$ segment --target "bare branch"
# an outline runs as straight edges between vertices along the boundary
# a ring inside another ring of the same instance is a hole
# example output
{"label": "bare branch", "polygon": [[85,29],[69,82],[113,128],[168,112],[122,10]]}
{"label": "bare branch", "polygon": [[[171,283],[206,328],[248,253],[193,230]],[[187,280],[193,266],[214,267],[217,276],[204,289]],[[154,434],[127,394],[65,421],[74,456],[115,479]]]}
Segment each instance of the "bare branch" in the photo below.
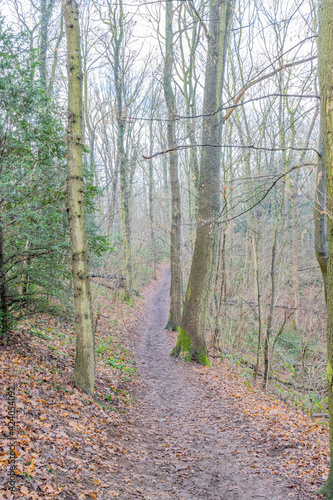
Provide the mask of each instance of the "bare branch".
{"label": "bare branch", "polygon": [[273,76],[282,70],[288,68],[292,67],[308,62],[312,60],[317,59],[317,56],[313,56],[302,60],[296,61],[282,65],[278,68],[271,72],[256,79],[244,86],[242,90],[238,94],[234,102],[234,107],[231,108],[223,118],[224,123],[231,115],[236,108],[236,106],[239,102],[242,97],[249,88],[258,83]]}
{"label": "bare branch", "polygon": [[312,151],[319,155],[319,153],[316,149],[312,148],[296,148],[294,147],[278,148],[258,147],[254,145],[244,145],[246,146],[238,145],[229,145],[221,144],[223,145],[201,144],[195,144],[191,145],[181,145],[174,148],[170,148],[157,152],[150,156],[141,155],[143,158],[147,160],[151,159],[157,156],[161,155],[178,150],[187,149],[197,147],[203,147],[226,148],[233,148],[246,149],[250,149],[258,151],[271,151],[269,152],[278,151],[291,151],[289,150],[298,151]]}

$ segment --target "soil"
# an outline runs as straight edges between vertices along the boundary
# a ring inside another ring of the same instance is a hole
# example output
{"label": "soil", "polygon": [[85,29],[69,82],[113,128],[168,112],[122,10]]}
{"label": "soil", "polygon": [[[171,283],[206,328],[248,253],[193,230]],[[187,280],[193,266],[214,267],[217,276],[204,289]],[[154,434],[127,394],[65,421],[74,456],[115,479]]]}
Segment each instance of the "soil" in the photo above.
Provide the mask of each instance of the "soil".
{"label": "soil", "polygon": [[[250,413],[245,413],[241,405],[235,405],[235,397],[230,397],[227,392],[221,391],[221,385],[215,384],[209,374],[210,369],[194,364],[172,359],[170,353],[175,343],[176,334],[164,330],[168,318],[169,302],[170,270],[167,270],[149,300],[144,324],[138,329],[134,349],[137,360],[138,381],[135,394],[136,402],[126,416],[132,430],[124,433],[122,428],[115,437],[119,446],[125,449],[126,453],[119,457],[117,471],[114,477],[112,496],[125,500],[135,498],[155,500],[186,500],[195,499],[216,500],[261,499],[278,500],[315,498],[303,490],[294,479],[272,472],[283,451],[274,440],[261,439]],[[299,445],[293,443],[294,449]]]}

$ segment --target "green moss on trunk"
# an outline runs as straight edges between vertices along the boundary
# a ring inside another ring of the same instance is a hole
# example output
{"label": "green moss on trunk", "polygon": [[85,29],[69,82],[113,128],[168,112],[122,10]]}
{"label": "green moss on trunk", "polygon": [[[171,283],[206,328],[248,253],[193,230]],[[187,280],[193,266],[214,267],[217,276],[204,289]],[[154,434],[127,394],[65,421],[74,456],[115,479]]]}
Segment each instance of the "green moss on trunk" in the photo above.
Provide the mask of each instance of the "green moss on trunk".
{"label": "green moss on trunk", "polygon": [[175,346],[171,354],[171,356],[176,357],[181,357],[185,359],[186,361],[190,361],[191,359],[191,340],[190,338],[182,328],[178,327],[177,329],[179,333],[178,334],[177,341]]}
{"label": "green moss on trunk", "polygon": [[196,361],[205,366],[212,366],[212,365],[206,352],[200,351],[195,348],[193,352],[190,336],[185,332],[185,330],[178,326],[177,331],[179,331],[176,344],[171,354],[174,358],[179,357],[189,362],[192,360]]}

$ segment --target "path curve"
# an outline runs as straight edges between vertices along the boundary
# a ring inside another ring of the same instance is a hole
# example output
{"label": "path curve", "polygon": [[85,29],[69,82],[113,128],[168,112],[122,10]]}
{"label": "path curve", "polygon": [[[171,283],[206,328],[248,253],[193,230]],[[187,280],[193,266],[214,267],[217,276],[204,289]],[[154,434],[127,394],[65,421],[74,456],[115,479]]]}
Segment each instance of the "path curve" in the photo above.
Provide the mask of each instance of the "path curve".
{"label": "path curve", "polygon": [[281,478],[272,475],[268,469],[269,459],[252,469],[250,464],[242,464],[242,454],[248,454],[255,444],[251,438],[251,425],[247,418],[222,395],[218,401],[212,399],[211,387],[200,378],[206,368],[172,359],[170,353],[174,344],[174,335],[164,330],[168,318],[169,304],[170,270],[168,269],[163,276],[156,290],[149,300],[145,324],[140,329],[136,350],[139,381],[135,404],[129,413],[132,426],[130,434],[118,434],[127,453],[118,463],[117,497],[123,500],[135,498],[151,500],[245,500],[256,499],[281,500],[310,498],[284,486]]}

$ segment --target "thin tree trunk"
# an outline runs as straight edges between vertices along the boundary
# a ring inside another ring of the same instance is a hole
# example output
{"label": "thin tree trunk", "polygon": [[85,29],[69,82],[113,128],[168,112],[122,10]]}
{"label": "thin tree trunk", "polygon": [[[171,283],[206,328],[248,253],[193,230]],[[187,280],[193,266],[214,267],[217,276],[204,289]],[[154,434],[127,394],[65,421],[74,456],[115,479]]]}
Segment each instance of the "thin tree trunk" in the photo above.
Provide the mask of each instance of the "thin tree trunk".
{"label": "thin tree trunk", "polygon": [[[183,356],[187,359],[193,359],[207,365],[211,364],[207,355],[207,349],[205,337],[209,304],[215,272],[218,231],[218,225],[220,214],[220,158],[221,154],[220,147],[204,146],[201,153],[198,207],[198,222],[194,252],[186,294],[181,327],[175,348],[171,354],[176,357]],[[216,145],[221,143],[222,122],[220,114],[216,112],[221,107],[227,37],[231,22],[232,4],[230,0],[212,0],[210,7],[210,18],[209,37],[204,90],[202,143]]]}
{"label": "thin tree trunk", "polygon": [[[130,226],[129,203],[129,197],[127,175],[127,159],[122,156],[120,163],[120,185],[122,208],[122,219],[124,242],[125,271],[126,280],[125,283],[125,292],[124,299],[128,301],[132,298],[132,270],[131,247],[131,230]],[[118,146],[120,146],[123,135],[122,127],[120,127],[120,134]],[[119,154],[125,154],[125,151]],[[121,146],[118,151],[122,149]]]}
{"label": "thin tree trunk", "polygon": [[[170,212],[169,207],[169,195],[168,174],[167,155],[163,155],[162,160],[162,164],[163,186],[163,197],[164,201],[163,206],[163,219],[162,217],[164,233],[168,235],[170,225],[169,216]],[[169,251],[169,246],[166,236],[164,239],[164,245],[165,251]],[[163,143],[163,148],[166,149],[166,147]]]}
{"label": "thin tree trunk", "polygon": [[[277,218],[275,223],[271,259],[271,270],[270,274],[271,280],[271,302],[267,322],[264,346],[264,369],[263,388],[267,390],[270,366],[270,358],[269,347],[272,330],[275,304],[275,264],[278,240],[277,240],[279,229],[280,221],[284,206],[287,182],[287,176],[284,176],[282,191],[282,195],[278,212]],[[285,150],[286,142],[286,133],[285,106],[288,111],[288,104],[284,105],[282,93],[286,91],[283,85],[282,73],[279,76],[279,90],[281,94],[279,105],[278,121],[280,133],[280,145],[282,149],[282,163],[284,171],[286,172],[288,167],[291,163],[292,157],[292,150],[291,148],[288,158]],[[293,146],[295,138],[296,132],[294,125],[294,118],[291,112],[291,129],[292,133],[290,141],[290,145]],[[272,219],[274,212],[272,209]]]}
{"label": "thin tree trunk", "polygon": [[56,68],[57,68],[58,56],[59,47],[61,43],[63,37],[65,33],[64,34],[63,23],[63,15],[61,12],[60,21],[60,30],[59,34],[54,51],[53,60],[50,76],[50,79],[48,89],[50,95],[53,90],[54,83]]}
{"label": "thin tree trunk", "polygon": [[94,336],[93,319],[91,300],[87,244],[83,198],[83,170],[82,163],[83,137],[82,74],[81,63],[79,18],[78,7],[75,0],[62,0],[66,30],[67,46],[68,94],[68,116],[67,159],[68,175],[67,179],[68,211],[72,253],[72,271],[74,291],[76,338],[76,350],[74,376],[77,386],[89,395],[93,394],[95,374]]}
{"label": "thin tree trunk", "polygon": [[269,373],[269,363],[270,359],[269,354],[269,345],[273,322],[274,309],[275,303],[275,264],[277,244],[277,240],[279,225],[284,203],[285,186],[283,186],[283,191],[282,198],[278,215],[275,226],[272,250],[270,277],[271,277],[271,299],[269,313],[267,323],[265,339],[264,344],[264,371],[263,388],[267,388],[268,379]]}
{"label": "thin tree trunk", "polygon": [[167,196],[168,194],[169,189],[168,188],[168,172],[166,156],[165,154],[162,159],[163,175],[163,187],[165,195]]}
{"label": "thin tree trunk", "polygon": [[298,219],[297,206],[297,180],[296,185],[291,201],[292,221],[292,259],[293,281],[293,285],[294,305],[295,309],[294,316],[293,320],[295,329],[298,330],[299,328],[299,290],[298,267],[298,240],[297,223]]}
{"label": "thin tree trunk", "polygon": [[226,301],[226,269],[225,260],[226,238],[226,232],[221,227],[222,246],[220,241],[221,250],[219,257],[221,264],[221,276],[220,293],[218,298],[217,294],[217,290],[218,270],[216,276],[216,303],[217,301],[215,324],[215,330],[214,328],[212,343],[215,349],[219,349],[220,333],[220,319],[222,308],[224,298]]}
{"label": "thin tree trunk", "polygon": [[[154,188],[153,163],[153,159],[149,159],[149,215],[150,231],[151,249],[152,253],[153,275],[153,279],[156,280],[156,250],[155,239],[154,216],[154,206],[153,202]],[[153,153],[153,147],[154,143],[153,138],[153,130],[152,119],[150,122],[149,134],[150,132],[150,157]]]}
{"label": "thin tree trunk", "polygon": [[47,75],[46,60],[48,41],[48,17],[47,0],[40,0],[41,19],[40,48],[39,52],[40,52],[39,56],[40,60],[39,68],[40,74],[40,81],[43,88],[46,88],[47,84]]}
{"label": "thin tree trunk", "polygon": [[118,181],[118,171],[117,167],[113,170],[112,180],[111,199],[108,217],[108,233],[110,240],[112,242],[113,225],[115,213],[116,204],[116,200]]}
{"label": "thin tree trunk", "polygon": [[54,0],[40,0],[41,21],[40,28],[40,40],[39,57],[39,61],[40,81],[43,88],[47,91],[47,58],[48,42],[48,38],[49,24],[52,13],[53,6],[54,4]]}
{"label": "thin tree trunk", "polygon": [[4,237],[2,220],[0,218],[0,326],[0,337],[4,337],[8,330],[8,311],[7,298],[6,281],[6,277],[4,267]]}
{"label": "thin tree trunk", "polygon": [[259,247],[259,236],[257,232],[255,243],[255,254],[256,252],[255,258],[256,266],[255,270],[256,276],[256,286],[258,305],[258,340],[256,358],[256,365],[254,373],[254,382],[256,382],[257,375],[258,375],[260,359],[261,346],[262,332],[262,326],[261,303],[261,297],[260,274],[260,270]]}
{"label": "thin tree trunk", "polygon": [[124,299],[128,301],[132,298],[132,270],[131,247],[131,232],[129,206],[129,199],[128,162],[124,144],[125,128],[126,123],[124,118],[122,80],[120,62],[120,51],[123,39],[123,18],[122,1],[120,0],[119,5],[120,12],[119,15],[119,32],[114,37],[114,60],[113,64],[117,110],[117,163],[119,167],[121,200],[122,210],[122,221],[124,241],[125,276],[126,275]]}
{"label": "thin tree trunk", "polygon": [[315,246],[315,252],[321,271],[323,277],[324,285],[325,300],[327,304],[327,227],[326,206],[326,185],[325,162],[325,155],[322,118],[320,120],[319,153],[317,164],[316,185],[315,195],[314,212]]}
{"label": "thin tree trunk", "polygon": [[[193,17],[193,24],[191,38],[185,33],[185,38],[190,51],[187,59],[182,36],[179,37],[183,86],[183,91],[185,103],[185,112],[188,117],[196,115],[196,90],[198,78],[195,73],[196,61],[196,55],[198,44],[200,40],[200,25],[196,16],[192,11],[190,11]],[[188,180],[188,195],[190,227],[191,232],[195,226],[195,222],[197,219],[197,198],[199,182],[199,165],[197,153],[197,147],[190,148],[189,157]],[[196,125],[194,119],[190,118],[186,120],[186,132],[191,145],[196,145],[196,140],[195,129]],[[179,24],[178,22],[179,33],[183,33],[183,27],[187,26],[188,21],[185,16],[179,15]],[[184,10],[186,13],[186,4],[184,4]]]}
{"label": "thin tree trunk", "polygon": [[[181,294],[181,264],[180,260],[181,242],[181,206],[178,167],[178,156],[176,151],[171,151],[169,158],[169,173],[171,189],[171,238],[170,249],[171,271],[170,302],[170,308],[169,319],[165,329],[174,330],[180,326],[181,318],[182,292]],[[172,10],[173,4],[171,0],[166,3],[166,25],[164,75],[163,82],[164,92],[168,113],[167,135],[168,143],[168,148],[176,148],[175,125],[175,98],[172,87],[173,51],[173,36],[172,19],[173,15]]]}
{"label": "thin tree trunk", "polygon": [[[285,196],[286,188],[286,176],[284,179],[282,190],[282,198],[281,198],[279,210],[275,225],[274,232],[272,249],[271,258],[271,268],[270,272],[271,282],[271,299],[269,312],[267,322],[265,338],[264,345],[264,369],[263,388],[267,390],[267,387],[269,376],[270,363],[269,348],[270,339],[272,330],[275,302],[275,265],[277,246],[277,240],[280,222],[281,217],[284,205]],[[286,167],[287,162],[283,154],[283,160],[284,170]]]}
{"label": "thin tree trunk", "polygon": [[[295,309],[294,318],[294,325],[296,329],[299,329],[299,302],[300,304],[299,294],[298,261],[298,211],[297,207],[298,187],[300,170],[297,170],[294,189],[291,197],[292,219],[292,252],[293,274],[293,283],[294,305]],[[315,112],[308,132],[303,151],[300,157],[300,164],[302,164],[305,158],[307,148],[308,148],[318,114],[318,107]],[[293,123],[294,121],[293,114],[290,112]],[[315,221],[315,228],[316,226],[316,214],[314,215]],[[325,243],[326,241],[326,232],[325,234]],[[318,175],[318,168],[317,170],[317,177]],[[325,193],[325,186],[324,188],[324,195]],[[322,148],[323,150],[323,143]]]}

